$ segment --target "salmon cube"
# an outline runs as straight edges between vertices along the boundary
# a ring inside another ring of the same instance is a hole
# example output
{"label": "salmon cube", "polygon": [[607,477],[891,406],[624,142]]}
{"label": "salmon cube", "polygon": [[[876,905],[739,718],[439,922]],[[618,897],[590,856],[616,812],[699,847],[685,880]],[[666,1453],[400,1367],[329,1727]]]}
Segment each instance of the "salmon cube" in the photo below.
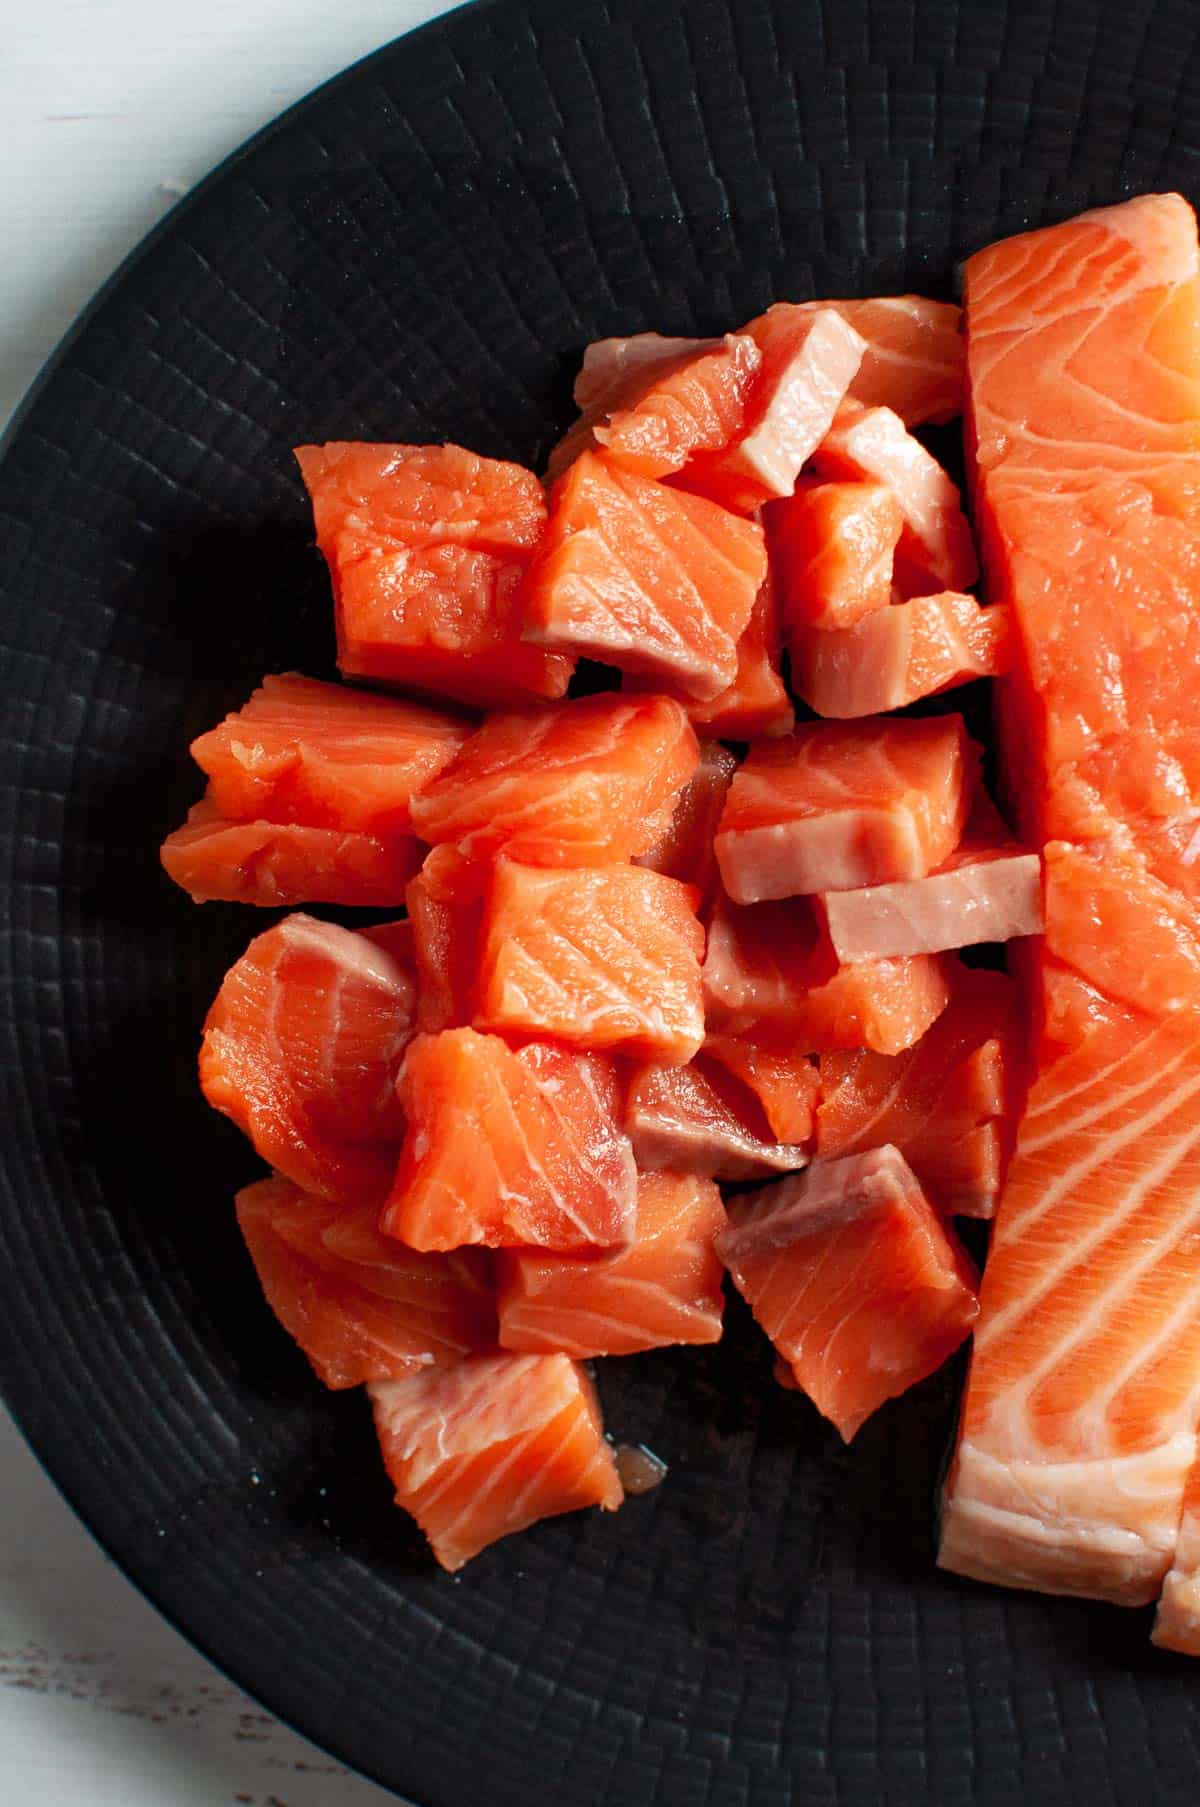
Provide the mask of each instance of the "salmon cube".
{"label": "salmon cube", "polygon": [[898,502],[888,485],[872,481],[826,482],[803,479],[790,499],[774,504],[768,512],[768,529],[784,631],[790,642],[812,629],[844,629],[891,604],[894,556],[904,522]]}
{"label": "salmon cube", "polygon": [[946,423],[963,412],[965,381],[965,350],[959,306],[911,295],[773,304],[765,318],[833,308],[864,340],[863,358],[849,390],[851,398],[868,406],[885,406],[895,411],[908,427]]}
{"label": "salmon cube", "polygon": [[449,1249],[475,1243],[493,1247],[525,1243],[563,1249],[625,1245],[633,1236],[636,1214],[636,1178],[631,1146],[620,1125],[622,1102],[614,1064],[600,1055],[583,1055],[534,1041],[514,1052],[501,1038],[465,1028],[417,1036],[406,1053],[398,1089],[409,1127],[380,1225],[383,1231],[417,1249]]}
{"label": "salmon cube", "polygon": [[530,575],[525,636],[541,645],[582,653],[679,688],[691,697],[707,701],[728,688],[737,676],[737,647],[767,570],[762,528],[699,498],[634,475],[596,454],[584,453],[555,487],[547,539]]}
{"label": "salmon cube", "polygon": [[394,1086],[413,1024],[414,988],[410,972],[375,942],[339,926],[296,913],[258,936],[226,975],[206,1020],[199,1062],[200,1083],[207,1101],[240,1127],[263,1159],[308,1193],[347,1205],[381,1203],[386,1196],[405,1127]]}
{"label": "salmon cube", "polygon": [[246,704],[192,743],[191,754],[209,779],[209,797],[221,814],[233,820],[261,820],[365,832],[384,836],[412,833],[411,801],[456,754],[473,726],[464,716],[397,698],[384,697],[290,673],[266,677]]}
{"label": "salmon cube", "polygon": [[508,1349],[538,1352],[560,1350],[579,1359],[632,1353],[675,1344],[710,1344],[720,1340],[723,1308],[722,1267],[712,1243],[727,1224],[719,1190],[710,1180],[690,1174],[663,1172],[644,1174],[638,1179],[637,1236],[627,1249],[591,1258],[551,1255],[531,1250],[505,1250],[497,1259],[497,1281],[501,1344]]}
{"label": "salmon cube", "polygon": [[660,379],[669,379],[675,371],[693,363],[699,354],[720,353],[725,342],[718,338],[669,337],[650,332],[620,338],[606,338],[587,346],[572,394],[581,414],[550,452],[546,469],[546,482],[555,482],[583,452],[599,449],[595,429],[611,415],[648,393]]}
{"label": "salmon cube", "polygon": [[613,1450],[604,1438],[601,1412],[592,1383],[584,1369],[562,1354],[528,1355],[501,1353],[474,1356],[449,1369],[432,1368],[397,1380],[376,1382],[369,1389],[382,1454],[399,1505],[416,1519],[441,1567],[453,1573],[492,1543],[544,1519],[592,1505],[615,1510],[624,1499]]}
{"label": "salmon cube", "polygon": [[168,836],[159,853],[166,874],[198,903],[220,900],[273,908],[316,902],[382,908],[402,905],[407,884],[420,867],[425,849],[413,835],[380,835],[364,832],[264,821],[230,821],[207,796],[191,808],[186,823]]}
{"label": "salmon cube", "polygon": [[734,777],[714,843],[724,887],[734,901],[746,903],[922,877],[949,857],[960,842],[977,769],[978,750],[968,739],[960,716],[804,725],[787,738],[755,746]]}
{"label": "salmon cube", "polygon": [[798,1169],[808,1163],[803,1148],[782,1145],[773,1139],[758,1099],[718,1063],[699,1058],[685,1067],[671,1067],[649,1062],[634,1069],[628,1084],[625,1121],[640,1171],[667,1169],[735,1182]]}
{"label": "salmon cube", "polygon": [[982,794],[974,806],[959,846],[949,858],[924,878],[828,893],[821,899],[832,945],[842,961],[932,953],[988,942],[998,942],[1041,933],[1044,923],[1040,856],[1019,845],[987,797]]}
{"label": "salmon cube", "polygon": [[745,1037],[780,1048],[795,1056],[833,1048],[867,1047],[894,1053],[918,1040],[944,1008],[950,992],[943,957],[927,955],[840,965],[807,899],[739,907],[721,899],[710,924],[703,974],[704,992],[710,1030],[720,1036]]}
{"label": "salmon cube", "polygon": [[330,570],[335,599],[339,666],[345,674],[484,703],[563,696],[573,670],[570,658],[523,644],[525,574],[546,527],[545,499],[537,476],[517,465],[481,457],[460,447],[335,443],[297,448],[296,455],[311,499],[318,543]]}
{"label": "salmon cube", "polygon": [[938,1217],[908,1165],[895,1147],[881,1146],[867,1153],[814,1163],[806,1172],[730,1202],[730,1228],[717,1238],[717,1250],[756,1319],[791,1370],[793,1380],[848,1442],[877,1408],[935,1371],[965,1340],[978,1313],[977,1277],[965,1251]]}
{"label": "salmon cube", "polygon": [[448,844],[432,849],[406,891],[417,983],[417,1027],[425,1033],[469,1025],[473,1016],[484,903],[491,876],[490,864],[465,858],[455,846]]}
{"label": "salmon cube", "polygon": [[639,368],[643,381],[632,384],[632,392],[614,397],[592,429],[592,436],[612,461],[644,477],[659,478],[677,471],[696,453],[721,451],[745,429],[748,399],[763,358],[752,336],[730,334],[714,345],[704,345],[663,367],[647,363]]}
{"label": "salmon cube", "polygon": [[837,410],[861,364],[865,343],[836,311],[820,308],[813,311],[771,312],[758,318],[747,328],[762,352],[761,368],[749,398],[746,428],[724,450],[694,455],[676,481],[732,509],[748,514],[773,498],[791,495],[804,464],[829,432]]}
{"label": "salmon cube", "polygon": [[246,1188],[237,1195],[237,1218],[266,1297],[281,1325],[301,1347],[323,1384],[336,1390],[401,1376],[430,1365],[451,1366],[473,1351],[494,1348],[497,1334],[494,1296],[484,1258],[476,1250],[439,1254],[414,1252],[378,1232],[374,1207],[346,1207],[315,1198],[276,1176]]}
{"label": "salmon cube", "polygon": [[813,1134],[819,1091],[819,1072],[807,1049],[773,1045],[771,1038],[758,1039],[748,1031],[736,1034],[713,1029],[706,1037],[703,1053],[709,1064],[717,1063],[758,1100],[772,1137],[784,1145],[807,1146]]}
{"label": "salmon cube", "polygon": [[894,493],[904,519],[896,556],[896,579],[905,595],[923,595],[937,590],[967,590],[978,576],[978,563],[957,487],[923,444],[910,433],[899,416],[888,407],[866,407],[848,400],[839,410],[831,428],[812,457],[817,475],[836,480],[871,480],[885,483]]}
{"label": "salmon cube", "polygon": [[956,963],[951,969],[951,1001],[922,1038],[906,1050],[890,1056],[864,1049],[825,1053],[820,1056],[821,1100],[817,1113],[816,1151],[822,1159],[866,1151],[884,1141],[898,1147],[933,1203],[943,1213],[987,1218],[993,1213],[1012,1140],[1021,1088],[1022,1039],[1013,982],[1000,972],[968,969]]}
{"label": "salmon cube", "polygon": [[699,761],[699,742],[682,706],[666,697],[598,694],[558,704],[490,716],[413,804],[417,833],[432,843],[453,843],[468,857],[490,856],[502,850],[523,863],[546,865],[602,864],[622,860],[649,848]]}
{"label": "salmon cube", "polygon": [[551,871],[501,861],[496,869],[485,914],[476,1026],[515,1035],[550,1036],[569,1044],[677,1064],[690,1060],[703,1042],[704,1018],[701,978],[705,934],[695,915],[695,894],[688,886],[650,870],[626,864]]}
{"label": "salmon cube", "polygon": [[714,740],[700,742],[700,760],[695,772],[679,792],[669,825],[652,847],[636,858],[636,863],[695,887],[703,903],[711,896],[718,880],[713,840],[737,762],[734,754]]}
{"label": "salmon cube", "polygon": [[946,592],[882,608],[845,629],[799,629],[789,637],[794,689],[815,712],[827,718],[850,719],[889,711],[976,679],[1002,677],[1010,668],[1012,641],[1010,611],[1003,605],[982,606],[972,596]]}

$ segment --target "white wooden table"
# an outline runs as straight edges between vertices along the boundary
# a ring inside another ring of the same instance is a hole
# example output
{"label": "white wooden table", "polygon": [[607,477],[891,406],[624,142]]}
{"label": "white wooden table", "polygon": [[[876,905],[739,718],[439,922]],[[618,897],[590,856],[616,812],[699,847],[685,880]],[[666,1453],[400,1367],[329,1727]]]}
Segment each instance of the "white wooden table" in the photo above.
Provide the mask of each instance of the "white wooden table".
{"label": "white wooden table", "polygon": [[[37,6],[0,6],[4,26],[0,73],[0,244],[0,429],[64,330],[104,278],[178,196],[263,123],[345,65],[445,8],[432,0],[64,0],[41,0]],[[163,1623],[101,1553],[55,1492],[0,1407],[0,1801],[7,1807],[377,1807],[395,1798],[340,1769],[235,1689]]]}

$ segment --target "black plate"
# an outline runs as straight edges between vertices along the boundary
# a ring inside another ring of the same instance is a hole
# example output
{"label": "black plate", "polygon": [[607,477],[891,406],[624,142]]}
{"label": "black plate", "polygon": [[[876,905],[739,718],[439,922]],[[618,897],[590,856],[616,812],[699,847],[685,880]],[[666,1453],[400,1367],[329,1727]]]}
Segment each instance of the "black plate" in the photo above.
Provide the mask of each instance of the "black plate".
{"label": "black plate", "polygon": [[2,958],[5,1188],[0,1223],[0,1374],[20,1422],[71,1501],[150,1597],[239,1681],[329,1749],[428,1806],[784,1807],[784,1803],[1186,1803],[1200,1798],[1200,1676],[1147,1646],[1148,1615],[978,1589],[934,1571],[931,1504],[953,1412],[954,1378],[941,1377],[878,1416],[847,1454],[810,1408],[771,1384],[768,1352],[736,1310],[721,1348],[603,1365],[609,1426],[670,1460],[669,1484],[619,1515],[560,1520],[486,1554],[453,1582],[434,1572],[387,1494],[361,1398],[324,1396],[264,1309],[238,1242],[229,1196],[255,1169],[238,1137],[201,1106],[192,1068],[198,1027],[221,972],[263,920],[230,906],[194,910],[159,874],[156,845],[197,791],[185,744],[270,668],[330,669],[329,600],[288,447],[321,437],[456,438],[489,453],[534,460],[565,416],[572,362],[590,337],[635,328],[718,331],[785,295],[950,287],[955,260],[988,239],[1144,188],[1200,185],[1200,11],[1192,4],[914,4],[909,0],[503,0],[461,12],[368,60],[294,111],[177,210],[92,309],[23,413],[0,471],[3,856],[13,918]]}

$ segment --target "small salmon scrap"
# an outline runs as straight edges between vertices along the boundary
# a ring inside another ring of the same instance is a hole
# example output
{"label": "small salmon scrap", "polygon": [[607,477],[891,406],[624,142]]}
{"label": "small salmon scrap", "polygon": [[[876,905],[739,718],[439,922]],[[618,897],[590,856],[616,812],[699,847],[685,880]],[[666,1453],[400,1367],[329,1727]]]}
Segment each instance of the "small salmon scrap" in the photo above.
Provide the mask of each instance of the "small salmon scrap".
{"label": "small salmon scrap", "polygon": [[777,1047],[794,1056],[828,1049],[869,1047],[883,1053],[897,1053],[919,1039],[940,1014],[949,998],[948,966],[941,955],[839,964],[809,899],[796,899],[738,907],[721,898],[711,919],[702,979],[712,1048],[731,1036]]}
{"label": "small salmon scrap", "polygon": [[635,857],[635,863],[695,887],[702,904],[710,898],[718,880],[713,840],[737,762],[735,755],[717,741],[707,740],[700,742],[700,759],[696,770],[678,794],[669,827],[650,849]]}
{"label": "small salmon scrap", "polygon": [[228,901],[272,908],[319,902],[378,908],[401,906],[407,885],[421,865],[423,848],[413,835],[383,836],[365,832],[264,821],[231,821],[207,796],[190,809],[186,822],[167,837],[159,853],[164,870],[195,902]]}
{"label": "small salmon scrap", "polygon": [[[885,406],[895,412],[908,427],[949,422],[964,411],[965,349],[961,327],[961,311],[957,306],[914,294],[897,296],[775,303],[764,318],[832,308],[855,330],[864,342],[862,361],[850,387],[849,396],[866,406]],[[754,322],[743,331],[754,331]]]}
{"label": "small salmon scrap", "polygon": [[702,1055],[684,1067],[648,1063],[635,1068],[629,1078],[624,1121],[640,1171],[667,1169],[721,1180],[742,1181],[799,1169],[808,1163],[804,1148],[774,1142],[757,1097],[717,1063],[706,1061]]}
{"label": "small salmon scrap", "polygon": [[727,1222],[719,1190],[710,1180],[692,1174],[661,1172],[641,1175],[638,1184],[637,1235],[628,1248],[592,1257],[574,1257],[520,1249],[505,1250],[497,1257],[497,1291],[502,1347],[533,1352],[560,1350],[579,1359],[626,1354],[675,1344],[706,1345],[720,1340],[723,1308],[722,1267],[712,1244]]}
{"label": "small salmon scrap", "polygon": [[512,858],[533,865],[604,864],[646,851],[674,810],[679,792],[699,763],[699,742],[682,706],[667,697],[598,694],[547,706],[491,715],[412,804],[417,832],[431,844],[454,843],[465,857],[489,857],[503,850]]}
{"label": "small salmon scrap", "polygon": [[830,1052],[820,1056],[821,1099],[817,1112],[816,1152],[822,1159],[865,1152],[886,1142],[899,1148],[932,1202],[941,1213],[986,1218],[993,1214],[1011,1147],[1024,1086],[1024,1041],[1013,982],[1000,972],[970,969],[956,962],[949,964],[950,1003],[923,1036],[908,1049],[890,1056],[864,1049]]}
{"label": "small salmon scrap", "polygon": [[965,1251],[935,1213],[910,1168],[894,1147],[883,1146],[866,1153],[815,1163],[803,1173],[730,1201],[730,1228],[717,1237],[717,1250],[759,1323],[790,1368],[794,1380],[848,1443],[877,1408],[935,1371],[965,1340],[978,1313],[977,1277]]}
{"label": "small salmon scrap", "polygon": [[817,475],[838,480],[875,480],[889,485],[900,507],[904,523],[896,553],[896,581],[907,596],[944,590],[967,591],[978,575],[978,563],[957,487],[933,456],[906,428],[899,416],[887,407],[864,407],[855,401],[846,401],[812,460]]}
{"label": "small salmon scrap", "polygon": [[789,640],[793,687],[815,713],[827,718],[850,719],[890,711],[977,679],[1002,677],[1009,671],[1012,654],[1011,615],[1005,604],[981,606],[974,597],[947,591],[881,608],[844,629],[800,629]]}
{"label": "small salmon scrap", "polygon": [[631,1145],[620,1126],[621,1094],[612,1062],[597,1054],[580,1054],[534,1041],[514,1052],[498,1037],[463,1028],[415,1038],[407,1052],[398,1087],[409,1128],[379,1227],[414,1249],[444,1250],[479,1243],[492,1247],[525,1243],[563,1249],[624,1245],[632,1239],[636,1217],[636,1177]]}
{"label": "small salmon scrap", "polygon": [[564,695],[574,666],[570,657],[523,643],[524,581],[528,564],[546,529],[546,504],[536,475],[513,463],[484,458],[460,446],[333,443],[296,448],[296,456],[311,499],[318,544],[328,564],[334,592],[339,667],[346,675],[491,705]]}
{"label": "small salmon scrap", "polygon": [[922,877],[949,857],[960,841],[975,780],[978,752],[957,715],[921,720],[906,719],[804,725],[784,739],[755,746],[734,777],[715,840],[716,854],[726,892],[737,902],[746,903]]}
{"label": "small salmon scrap", "polygon": [[606,1441],[595,1389],[583,1368],[562,1354],[532,1355],[504,1353],[473,1356],[448,1369],[431,1368],[400,1379],[373,1383],[369,1388],[382,1454],[400,1506],[416,1519],[441,1567],[453,1573],[489,1545],[540,1520],[593,1505],[614,1511],[624,1499],[613,1450]]}
{"label": "small salmon scrap", "polygon": [[406,892],[417,984],[417,1027],[425,1033],[469,1025],[474,1015],[480,939],[486,893],[491,881],[491,866],[487,862],[468,859],[451,843],[432,848]]}
{"label": "small salmon scrap", "polygon": [[689,887],[654,871],[626,864],[552,871],[505,861],[496,866],[485,914],[475,1022],[478,1027],[511,1035],[550,1036],[574,1046],[611,1051],[680,1065],[693,1058],[704,1038],[701,968],[705,936],[695,914],[696,895]]}
{"label": "small salmon scrap", "polygon": [[886,608],[892,600],[894,558],[904,522],[900,506],[891,488],[877,481],[825,481],[801,478],[792,498],[772,505],[766,516],[784,632],[790,643],[812,630],[849,629],[864,617]]}
{"label": "small salmon scrap", "polygon": [[719,696],[737,677],[737,646],[767,572],[762,528],[703,499],[627,472],[598,454],[584,453],[554,487],[548,532],[528,581],[526,637],[540,645],[580,653],[672,685],[701,702]]}
{"label": "small salmon scrap", "polygon": [[237,1218],[267,1300],[283,1328],[296,1340],[324,1385],[337,1390],[401,1376],[423,1367],[452,1365],[469,1353],[495,1347],[497,1333],[495,1303],[484,1256],[469,1250],[440,1254],[415,1252],[378,1232],[373,1207],[346,1207],[319,1200],[277,1176],[248,1187],[237,1195]]}
{"label": "small salmon scrap", "polygon": [[414,989],[411,973],[375,942],[339,926],[296,913],[258,936],[226,975],[206,1020],[199,1061],[200,1083],[207,1101],[241,1127],[263,1159],[308,1193],[345,1204],[379,1204],[386,1195],[404,1131],[404,1117],[394,1092],[397,1073],[413,1027]]}
{"label": "small salmon scrap", "polygon": [[1041,933],[1044,925],[1041,857],[1016,841],[984,792],[979,793],[958,848],[941,865],[922,878],[824,894],[821,900],[832,945],[842,961],[932,953],[991,942],[1001,942]]}

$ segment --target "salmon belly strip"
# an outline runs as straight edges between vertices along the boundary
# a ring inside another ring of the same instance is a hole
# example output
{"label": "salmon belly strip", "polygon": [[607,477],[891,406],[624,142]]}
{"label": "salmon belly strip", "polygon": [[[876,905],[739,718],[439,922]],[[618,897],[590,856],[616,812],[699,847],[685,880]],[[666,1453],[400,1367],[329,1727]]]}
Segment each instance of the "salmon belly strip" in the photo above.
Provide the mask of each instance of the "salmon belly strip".
{"label": "salmon belly strip", "polygon": [[991,600],[1011,605],[1016,660],[998,711],[1008,788],[1025,839],[1047,843],[1047,938],[1021,961],[1027,1014],[1037,1024],[1028,1097],[987,1263],[958,1445],[943,1504],[940,1563],[980,1579],[1136,1604],[1157,1598],[1175,1558],[1200,1413],[1200,870],[1187,856],[1200,812],[1200,272],[1194,215],[1178,196],[1149,196],[991,247],[969,260],[965,275],[970,429],[976,449],[976,506]]}

